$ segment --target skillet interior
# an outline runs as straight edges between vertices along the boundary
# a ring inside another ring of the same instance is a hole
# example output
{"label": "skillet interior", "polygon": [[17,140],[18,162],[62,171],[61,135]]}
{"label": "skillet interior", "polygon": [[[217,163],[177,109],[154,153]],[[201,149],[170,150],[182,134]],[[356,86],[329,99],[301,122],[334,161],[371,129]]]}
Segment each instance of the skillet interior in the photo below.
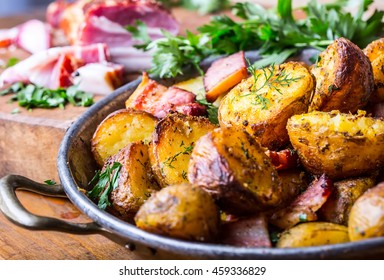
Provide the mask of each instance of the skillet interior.
{"label": "skillet interior", "polygon": [[[286,249],[270,248],[238,248],[224,245],[204,244],[193,242],[188,242],[164,237],[145,232],[129,224],[98,208],[91,200],[78,190],[78,188],[86,188],[96,169],[96,165],[91,154],[90,141],[97,126],[108,114],[123,107],[125,101],[141,81],[137,80],[124,86],[95,104],[86,111],[67,131],[60,148],[58,160],[58,170],[61,181],[67,195],[76,207],[98,224],[109,233],[109,237],[115,241],[124,244],[130,244],[130,248],[134,245],[139,247],[151,248],[152,253],[157,251],[157,255],[151,255],[150,258],[162,258],[162,253],[166,252],[166,258],[227,259],[368,259],[384,257],[384,238],[376,238],[357,242],[314,247]],[[195,73],[191,73],[182,78],[163,80],[161,82],[169,85],[181,80],[190,78]]]}

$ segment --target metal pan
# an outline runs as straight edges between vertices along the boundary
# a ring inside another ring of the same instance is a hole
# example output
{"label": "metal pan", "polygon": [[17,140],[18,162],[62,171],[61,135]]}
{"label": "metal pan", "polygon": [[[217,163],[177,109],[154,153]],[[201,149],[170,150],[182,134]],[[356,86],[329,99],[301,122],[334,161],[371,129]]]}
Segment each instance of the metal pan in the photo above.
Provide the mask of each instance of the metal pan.
{"label": "metal pan", "polygon": [[[24,177],[15,175],[9,175],[0,179],[0,209],[7,218],[19,226],[34,230],[49,230],[65,232],[76,234],[101,234],[120,244],[130,250],[135,250],[144,257],[155,259],[159,258],[206,259],[371,259],[384,258],[384,238],[375,238],[357,242],[323,246],[287,249],[271,248],[240,248],[226,245],[206,244],[177,240],[145,232],[130,224],[121,220],[110,214],[99,209],[88,197],[78,190],[78,188],[85,188],[92,177],[97,167],[91,154],[90,141],[97,126],[109,113],[124,107],[124,102],[136,88],[141,80],[139,79],[120,88],[91,107],[70,127],[62,141],[57,162],[61,185],[50,186],[34,182]],[[94,221],[90,223],[76,224],[52,218],[34,215],[26,210],[19,201],[15,193],[16,189],[21,189],[49,196],[68,197],[75,206]],[[169,85],[192,76],[194,72],[177,79],[160,80],[161,82]]]}

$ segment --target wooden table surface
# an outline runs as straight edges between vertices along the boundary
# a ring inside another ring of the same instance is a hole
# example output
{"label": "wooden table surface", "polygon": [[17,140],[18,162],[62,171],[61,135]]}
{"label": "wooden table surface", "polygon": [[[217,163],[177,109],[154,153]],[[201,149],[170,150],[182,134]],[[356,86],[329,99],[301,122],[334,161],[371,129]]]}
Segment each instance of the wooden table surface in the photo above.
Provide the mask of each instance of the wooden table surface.
{"label": "wooden table surface", "polygon": [[[75,119],[87,109],[68,106],[63,110],[41,110],[37,109],[30,112],[22,109],[20,114],[10,114],[17,105],[8,103],[9,97],[0,97],[0,177],[11,173],[23,175],[39,182],[49,179],[59,181],[56,166],[56,159],[59,146],[66,130]],[[0,259],[9,260],[36,259],[67,260],[86,259],[141,259],[142,257],[100,235],[75,235],[66,233],[42,231],[33,231],[22,228],[13,224],[0,213]],[[18,191],[18,196],[25,207],[33,213],[44,216],[54,217],[73,222],[83,222],[90,220],[78,210],[66,199],[47,198],[39,195]],[[183,30],[187,29],[191,30],[209,20],[208,16],[201,16],[195,13],[176,8],[174,15],[181,23]],[[29,19],[35,18],[44,19],[44,11],[35,11],[30,13],[6,18],[0,18],[0,29],[12,27]],[[12,53],[5,53],[0,50],[0,59],[11,56],[26,56],[26,54],[17,49]],[[383,1],[375,1],[375,6],[384,9]],[[277,1],[256,1],[272,5]],[[305,1],[294,1],[294,3],[299,4]],[[98,100],[103,97],[97,97]]]}

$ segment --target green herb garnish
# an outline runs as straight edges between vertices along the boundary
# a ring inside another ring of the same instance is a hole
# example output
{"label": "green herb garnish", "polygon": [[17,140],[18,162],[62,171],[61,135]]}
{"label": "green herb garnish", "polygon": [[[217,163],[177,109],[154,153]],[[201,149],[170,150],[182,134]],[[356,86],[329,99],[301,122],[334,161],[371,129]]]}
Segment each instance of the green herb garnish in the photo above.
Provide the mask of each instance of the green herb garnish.
{"label": "green herb garnish", "polygon": [[207,14],[223,10],[230,7],[229,2],[231,1],[227,0],[158,0],[158,2],[160,2],[165,6],[169,8],[180,6],[184,8],[192,10],[196,10],[200,13],[203,14]]}
{"label": "green herb garnish", "polygon": [[15,57],[11,57],[10,59],[9,57],[8,63],[7,61],[6,68],[7,68],[11,67],[17,64],[17,63],[21,60]]}
{"label": "green herb garnish", "polygon": [[302,222],[307,222],[307,214],[300,214],[299,217],[299,221]]}
{"label": "green herb garnish", "polygon": [[207,107],[207,110],[208,118],[212,123],[217,125],[219,124],[218,117],[218,107],[211,103],[206,100],[205,95],[204,97],[196,98],[196,102]]}
{"label": "green herb garnish", "polygon": [[305,15],[305,19],[295,19],[293,15],[292,0],[278,0],[277,8],[273,9],[266,9],[257,4],[248,2],[235,4],[232,8],[232,13],[240,19],[236,21],[225,15],[214,17],[209,24],[201,26],[196,34],[189,33],[185,36],[174,36],[164,31],[165,37],[151,42],[144,49],[153,52],[152,60],[153,66],[150,72],[161,77],[173,77],[183,73],[189,64],[200,70],[199,64],[206,57],[212,55],[228,55],[241,50],[258,50],[263,58],[255,64],[257,68],[273,64],[280,64],[293,55],[306,48],[311,47],[323,50],[337,38],[344,37],[350,40],[362,48],[375,39],[381,37],[384,28],[383,11],[375,11],[370,15],[365,14],[373,0],[360,0],[355,15],[348,11],[350,6],[357,1],[351,0],[338,0],[332,3],[321,4],[314,0],[310,1],[307,6],[299,8]]}
{"label": "green herb garnish", "polygon": [[57,184],[54,180],[48,179],[49,180],[45,180],[44,183],[48,185],[56,185]]}
{"label": "green herb garnish", "polygon": [[91,199],[98,199],[98,207],[104,211],[108,205],[109,206],[112,204],[109,201],[109,196],[112,191],[117,188],[118,184],[119,173],[121,169],[122,165],[118,162],[114,162],[113,164],[107,165],[103,171],[97,171],[95,175],[89,184],[94,186],[91,191],[88,191],[87,194]]}
{"label": "green herb garnish", "polygon": [[20,82],[12,84],[9,88],[0,92],[0,96],[11,94],[13,94],[11,101],[18,102],[19,105],[28,109],[37,108],[57,108],[55,107],[63,108],[68,103],[69,103],[75,106],[82,106],[86,107],[92,105],[94,102],[92,94],[83,91],[79,91],[76,85],[68,87],[67,89],[61,88],[54,90],[42,87],[32,84],[28,84],[26,85]]}
{"label": "green herb garnish", "polygon": [[183,151],[181,151],[172,156],[167,158],[163,163],[163,165],[169,166],[167,167],[174,169],[175,167],[171,164],[176,161],[178,156],[182,154],[186,155],[190,155],[193,149],[193,145],[189,145],[191,146],[185,146]]}

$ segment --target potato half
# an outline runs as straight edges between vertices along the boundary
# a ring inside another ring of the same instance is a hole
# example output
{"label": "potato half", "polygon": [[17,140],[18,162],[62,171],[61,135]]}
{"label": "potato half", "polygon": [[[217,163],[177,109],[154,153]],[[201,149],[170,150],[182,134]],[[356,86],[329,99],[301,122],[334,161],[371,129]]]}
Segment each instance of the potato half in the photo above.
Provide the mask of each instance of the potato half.
{"label": "potato half", "polygon": [[110,199],[112,207],[111,211],[117,216],[125,220],[129,220],[133,218],[141,206],[152,194],[160,189],[160,188],[155,179],[151,167],[148,154],[148,146],[142,142],[134,142],[123,148],[115,155],[109,158],[106,164],[117,162],[121,163],[122,167],[119,173],[118,186],[110,193]]}
{"label": "potato half", "polygon": [[140,141],[144,141],[148,142],[152,139],[152,135],[157,121],[157,119],[151,115],[145,112],[132,109],[121,109],[110,114],[99,124],[95,132],[91,141],[92,152],[97,163],[101,166],[103,166],[108,157],[116,154],[120,149],[133,142]]}
{"label": "potato half", "polygon": [[338,110],[344,113],[354,113],[363,108],[367,104],[374,89],[374,81],[371,63],[361,49],[350,41],[344,38],[339,38],[329,45],[327,49],[320,54],[317,64],[312,68],[312,72],[316,79],[316,89],[309,107],[309,112],[314,111],[327,111]]}
{"label": "potato half", "polygon": [[348,224],[349,236],[352,241],[356,241],[376,237],[384,236],[384,183],[380,183],[380,184],[368,190],[361,196],[357,200],[352,207],[349,217]]}
{"label": "potato half", "polygon": [[267,157],[263,148],[247,133],[236,128],[223,128],[218,128],[202,137],[197,142],[191,156],[188,171],[188,178],[191,183],[201,187],[210,193],[218,202],[221,208],[226,212],[235,214],[252,213],[267,209],[275,206],[281,202],[281,183],[278,177],[278,174],[269,157]]}
{"label": "potato half", "polygon": [[313,174],[320,175],[324,173],[334,179],[343,179],[365,175],[377,170],[383,166],[384,162],[384,120],[365,116],[365,111],[359,111],[358,115],[347,114],[343,114],[337,111],[330,112],[313,112],[305,114],[292,116],[288,121],[287,127],[289,136],[292,144],[297,152],[304,167]]}
{"label": "potato half", "polygon": [[202,241],[212,241],[218,234],[220,218],[218,209],[210,195],[200,188],[186,184],[180,184],[166,187],[157,192],[146,201],[135,216],[135,220],[137,227],[146,231],[158,234],[187,240]]}
{"label": "potato half", "polygon": [[208,119],[201,117],[196,117],[179,114],[171,114],[159,122],[156,126],[151,147],[151,152],[150,156],[154,172],[158,181],[162,187],[187,182],[187,173],[190,156],[196,142],[200,137],[213,130],[216,126],[211,123]]}
{"label": "potato half", "polygon": [[296,62],[289,62],[284,64],[256,70],[253,76],[244,80],[230,91],[221,102],[219,109],[219,121],[221,126],[234,126],[245,129],[249,133],[258,139],[262,146],[275,150],[287,144],[289,140],[286,128],[287,119],[295,114],[300,114],[307,111],[311,94],[314,88],[314,80],[309,70],[303,64]]}
{"label": "potato half", "polygon": [[317,246],[342,243],[349,242],[348,232],[348,228],[341,225],[324,222],[309,222],[307,223],[303,223],[291,228],[284,231],[281,235],[276,245],[279,248],[300,247]]}

